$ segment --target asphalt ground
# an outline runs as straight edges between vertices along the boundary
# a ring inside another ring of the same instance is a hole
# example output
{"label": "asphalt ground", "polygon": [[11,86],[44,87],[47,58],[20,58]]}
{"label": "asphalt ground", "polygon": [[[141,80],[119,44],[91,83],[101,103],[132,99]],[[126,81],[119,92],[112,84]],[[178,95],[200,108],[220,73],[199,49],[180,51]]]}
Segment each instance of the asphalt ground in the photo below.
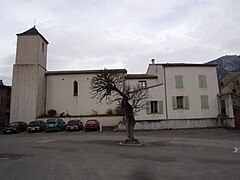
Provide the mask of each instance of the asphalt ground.
{"label": "asphalt ground", "polygon": [[209,179],[240,180],[240,130],[218,129],[192,129],[188,130],[170,130],[148,131],[136,131],[134,136],[144,143],[142,146],[123,146],[118,143],[127,138],[125,132],[113,132],[109,131],[97,132],[87,132],[83,131],[77,132],[66,132],[66,131],[50,133],[30,133],[25,132],[17,134],[7,135],[0,134],[0,179],[9,180],[54,180],[82,179],[85,180],[123,180],[127,179],[136,180],[182,179]]}

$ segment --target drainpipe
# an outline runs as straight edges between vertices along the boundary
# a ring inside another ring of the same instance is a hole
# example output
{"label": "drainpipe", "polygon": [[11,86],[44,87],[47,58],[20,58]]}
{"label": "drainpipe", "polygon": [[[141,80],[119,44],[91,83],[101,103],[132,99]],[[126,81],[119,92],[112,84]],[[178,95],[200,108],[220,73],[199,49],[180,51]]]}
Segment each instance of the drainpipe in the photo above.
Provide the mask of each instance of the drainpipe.
{"label": "drainpipe", "polygon": [[164,83],[165,97],[165,103],[166,115],[166,119],[168,119],[168,109],[167,106],[168,108],[167,103],[167,96],[166,83],[166,77],[165,68],[163,64],[164,76]]}

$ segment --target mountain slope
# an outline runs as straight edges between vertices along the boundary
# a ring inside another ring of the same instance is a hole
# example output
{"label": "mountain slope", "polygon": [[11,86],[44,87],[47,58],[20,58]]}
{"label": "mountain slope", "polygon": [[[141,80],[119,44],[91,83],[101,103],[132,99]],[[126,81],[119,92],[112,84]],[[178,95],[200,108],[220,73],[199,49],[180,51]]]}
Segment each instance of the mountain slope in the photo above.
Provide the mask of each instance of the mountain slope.
{"label": "mountain slope", "polygon": [[230,72],[240,72],[240,56],[238,55],[228,55],[221,57],[215,60],[210,61],[205,64],[217,64],[217,68],[218,80],[221,80],[224,76]]}

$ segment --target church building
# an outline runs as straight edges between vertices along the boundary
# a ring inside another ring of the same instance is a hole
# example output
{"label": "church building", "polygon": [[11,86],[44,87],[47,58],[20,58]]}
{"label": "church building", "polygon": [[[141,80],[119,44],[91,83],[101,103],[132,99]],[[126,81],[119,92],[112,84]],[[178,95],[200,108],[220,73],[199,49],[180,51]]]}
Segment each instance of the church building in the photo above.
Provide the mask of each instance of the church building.
{"label": "church building", "polygon": [[[10,121],[23,121],[30,122],[46,114],[51,109],[56,110],[57,116],[64,115],[70,116],[66,120],[73,118],[81,118],[106,114],[110,109],[113,113],[117,107],[117,104],[108,105],[106,102],[99,104],[96,100],[92,98],[90,92],[91,78],[102,72],[102,70],[56,71],[48,71],[46,66],[47,62],[47,48],[49,43],[38,31],[35,27],[17,35],[17,43],[16,60],[13,69],[12,91]],[[149,98],[145,103],[145,108],[139,112],[136,116],[137,123],[135,128],[144,129],[181,128],[204,127],[215,127],[220,126],[219,122],[217,118],[219,114],[219,105],[218,98],[219,90],[216,69],[216,65],[208,64],[198,64],[170,63],[158,64],[154,60],[148,65],[147,72],[142,74],[128,74],[126,69],[112,69],[116,73],[120,73],[125,75],[125,83],[145,87],[153,86],[159,84],[163,84],[149,89]],[[115,125],[121,123],[122,117],[120,117],[119,121],[115,121]]]}

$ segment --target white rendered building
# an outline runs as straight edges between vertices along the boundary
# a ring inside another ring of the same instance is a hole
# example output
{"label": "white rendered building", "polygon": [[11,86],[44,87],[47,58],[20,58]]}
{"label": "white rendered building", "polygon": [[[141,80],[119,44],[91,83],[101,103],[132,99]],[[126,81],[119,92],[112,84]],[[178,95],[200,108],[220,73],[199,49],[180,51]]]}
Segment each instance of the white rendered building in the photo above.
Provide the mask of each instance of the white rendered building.
{"label": "white rendered building", "polygon": [[[17,45],[16,60],[13,73],[11,109],[11,121],[24,121],[29,122],[42,115],[46,114],[48,110],[52,109],[56,110],[58,115],[63,114],[68,114],[74,117],[81,117],[99,114],[106,114],[107,110],[116,108],[117,104],[109,105],[105,103],[98,104],[96,100],[91,97],[90,92],[91,78],[95,75],[101,72],[101,70],[62,71],[46,71],[48,41],[34,27],[24,33],[18,34]],[[146,103],[146,108],[138,113],[135,119],[140,122],[161,122],[156,129],[167,128],[184,128],[186,121],[194,121],[194,125],[190,125],[186,127],[202,127],[215,126],[215,119],[219,116],[218,100],[217,96],[219,92],[215,65],[199,64],[156,64],[153,60],[145,74],[127,74],[127,69],[115,69],[114,72],[127,75],[125,83],[136,84],[145,87],[160,85],[149,89],[150,98]],[[116,120],[111,125],[117,124],[123,118],[121,117]],[[168,127],[162,124],[162,122],[168,123]],[[143,130],[146,125],[138,128]],[[203,119],[208,121],[206,122],[202,123]],[[196,125],[199,121],[201,125]],[[112,121],[110,117],[108,121]]]}

